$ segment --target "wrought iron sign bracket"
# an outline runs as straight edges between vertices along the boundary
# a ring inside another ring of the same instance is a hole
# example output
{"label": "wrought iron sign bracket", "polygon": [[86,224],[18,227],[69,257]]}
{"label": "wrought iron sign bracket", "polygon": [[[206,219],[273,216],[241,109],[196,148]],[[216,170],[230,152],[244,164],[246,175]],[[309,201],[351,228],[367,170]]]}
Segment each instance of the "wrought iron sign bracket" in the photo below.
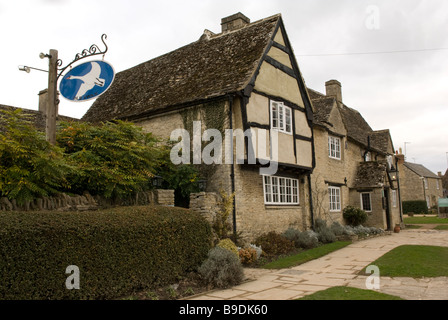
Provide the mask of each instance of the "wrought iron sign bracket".
{"label": "wrought iron sign bracket", "polygon": [[89,49],[84,49],[81,53],[77,53],[74,59],[74,60],[64,67],[62,67],[63,61],[60,59],[57,60],[57,67],[58,71],[57,80],[61,76],[63,72],[73,64],[82,59],[96,55],[105,55],[108,50],[108,47],[105,41],[108,35],[104,34],[101,36],[101,40],[105,46],[105,50],[103,51],[95,44],[91,45]]}

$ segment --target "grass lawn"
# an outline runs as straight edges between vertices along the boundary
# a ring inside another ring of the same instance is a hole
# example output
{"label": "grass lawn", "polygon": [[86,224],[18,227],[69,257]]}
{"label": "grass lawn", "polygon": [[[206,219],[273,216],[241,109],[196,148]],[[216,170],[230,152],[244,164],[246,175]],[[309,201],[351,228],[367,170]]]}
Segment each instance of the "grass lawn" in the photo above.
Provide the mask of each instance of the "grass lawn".
{"label": "grass lawn", "polygon": [[[411,277],[415,278],[428,277],[448,276],[448,247],[416,245],[402,245],[390,251],[369,265],[378,265],[381,276],[400,277]],[[365,267],[361,272],[365,274]]]}
{"label": "grass lawn", "polygon": [[399,297],[378,292],[372,290],[368,290],[349,287],[341,286],[337,286],[325,290],[319,291],[301,298],[297,300],[404,300]]}
{"label": "grass lawn", "polygon": [[352,243],[349,241],[338,241],[331,243],[327,244],[311,249],[304,251],[294,255],[282,258],[266,264],[262,266],[262,268],[271,269],[278,269],[287,268],[299,265],[311,260],[321,257],[327,254],[342,248]]}
{"label": "grass lawn", "polygon": [[444,225],[439,225],[434,228],[434,229],[439,230],[448,230],[448,224]]}
{"label": "grass lawn", "polygon": [[419,225],[406,224],[406,227],[404,228],[409,229],[421,229],[422,227],[423,226]]}
{"label": "grass lawn", "polygon": [[408,217],[403,219],[404,223],[407,224],[448,224],[448,218],[444,218],[434,217],[433,216],[429,217],[419,217],[413,216],[415,217]]}

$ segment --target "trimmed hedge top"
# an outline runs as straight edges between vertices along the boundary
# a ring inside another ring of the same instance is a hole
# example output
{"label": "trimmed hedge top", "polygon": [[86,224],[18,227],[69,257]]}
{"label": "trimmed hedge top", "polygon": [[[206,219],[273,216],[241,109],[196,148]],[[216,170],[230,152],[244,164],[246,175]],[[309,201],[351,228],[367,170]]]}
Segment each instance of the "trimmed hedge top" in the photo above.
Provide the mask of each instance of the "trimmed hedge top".
{"label": "trimmed hedge top", "polygon": [[410,201],[403,201],[402,204],[403,208],[403,212],[404,214],[411,213],[424,213],[424,214],[428,213],[428,209],[427,202],[424,200],[412,200]]}
{"label": "trimmed hedge top", "polygon": [[[195,270],[206,258],[211,245],[211,228],[205,219],[200,215],[181,208],[150,207],[124,207],[92,212],[11,212],[0,213],[0,299],[112,299],[153,286],[172,283],[180,276],[191,270]],[[76,265],[80,271],[80,289],[67,290],[65,283],[70,274],[64,273],[69,265]]]}

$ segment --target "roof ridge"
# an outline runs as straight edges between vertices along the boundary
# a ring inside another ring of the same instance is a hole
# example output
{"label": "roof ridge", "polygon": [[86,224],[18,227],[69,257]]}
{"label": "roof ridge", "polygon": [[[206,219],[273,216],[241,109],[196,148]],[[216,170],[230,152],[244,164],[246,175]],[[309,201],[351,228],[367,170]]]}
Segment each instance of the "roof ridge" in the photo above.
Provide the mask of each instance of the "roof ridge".
{"label": "roof ridge", "polygon": [[381,133],[390,132],[390,129],[382,129],[378,130],[373,130],[373,133]]}
{"label": "roof ridge", "polygon": [[243,26],[243,27],[233,30],[225,32],[215,33],[209,37],[210,38],[206,40],[212,40],[220,38],[224,36],[236,33],[255,26],[263,22],[269,21],[270,20],[274,20],[274,18],[281,18],[281,13],[279,13],[273,15],[269,17],[263,18],[255,21]]}
{"label": "roof ridge", "polygon": [[[417,163],[413,163],[405,161],[403,164],[409,169],[418,175],[425,177],[434,178],[439,178],[439,176],[437,175],[429,169],[427,168],[422,164]],[[427,172],[418,172],[418,169],[422,169]],[[416,168],[419,167],[421,168]]]}
{"label": "roof ridge", "polygon": [[244,85],[252,79],[276,30],[281,22],[281,14],[277,14],[270,17],[262,19],[233,32],[227,32],[216,37],[211,35],[209,41],[206,34],[199,39],[190,43],[117,73],[114,82],[105,95],[100,95],[81,119],[93,122],[108,119],[136,119],[140,117],[146,117],[153,112],[169,107],[185,105],[194,101],[198,102],[215,97],[221,96],[244,89]]}

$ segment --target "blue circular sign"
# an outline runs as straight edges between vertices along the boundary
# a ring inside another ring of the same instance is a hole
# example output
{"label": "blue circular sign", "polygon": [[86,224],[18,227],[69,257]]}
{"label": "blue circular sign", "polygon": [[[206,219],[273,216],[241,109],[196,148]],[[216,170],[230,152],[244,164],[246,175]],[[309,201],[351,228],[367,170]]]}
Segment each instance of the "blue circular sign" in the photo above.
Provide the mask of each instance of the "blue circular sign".
{"label": "blue circular sign", "polygon": [[90,61],[77,66],[69,71],[63,78],[60,83],[59,90],[63,97],[71,101],[82,102],[96,98],[107,90],[110,86],[114,79],[115,73],[113,68],[109,63],[102,61]]}

